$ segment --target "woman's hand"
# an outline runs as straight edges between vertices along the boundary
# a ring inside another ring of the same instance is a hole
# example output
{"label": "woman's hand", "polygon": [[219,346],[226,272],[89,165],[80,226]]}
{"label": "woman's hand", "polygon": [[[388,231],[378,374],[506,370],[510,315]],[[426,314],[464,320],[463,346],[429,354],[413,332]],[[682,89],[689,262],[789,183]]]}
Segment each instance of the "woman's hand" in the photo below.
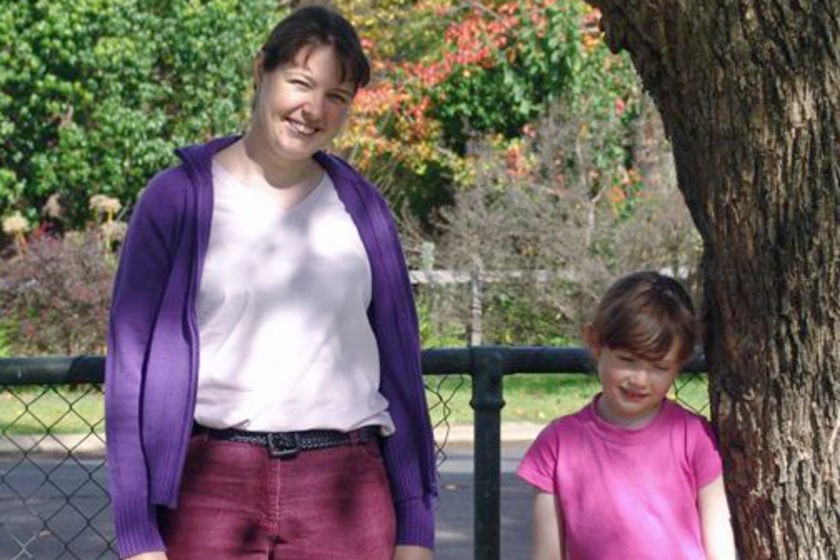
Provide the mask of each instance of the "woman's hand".
{"label": "woman's hand", "polygon": [[398,545],[395,549],[394,560],[433,560],[433,554],[432,550],[424,547],[402,545]]}
{"label": "woman's hand", "polygon": [[152,552],[147,552],[136,555],[130,556],[122,560],[167,560],[166,552],[160,551],[154,551]]}

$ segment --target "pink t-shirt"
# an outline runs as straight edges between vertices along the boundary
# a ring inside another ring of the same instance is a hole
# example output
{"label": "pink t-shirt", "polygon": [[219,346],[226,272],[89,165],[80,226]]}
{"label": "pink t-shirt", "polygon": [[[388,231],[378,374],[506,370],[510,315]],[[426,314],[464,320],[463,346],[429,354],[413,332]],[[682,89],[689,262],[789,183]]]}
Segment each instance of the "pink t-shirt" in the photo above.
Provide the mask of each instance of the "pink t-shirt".
{"label": "pink t-shirt", "polygon": [[668,400],[650,423],[641,429],[629,430],[604,422],[595,411],[597,398],[577,413],[556,419],[544,429],[526,453],[518,469],[519,476],[541,490],[557,497],[563,516],[562,531],[568,560],[702,560],[706,558],[697,506],[698,490],[718,477],[723,469],[711,428],[705,419]]}

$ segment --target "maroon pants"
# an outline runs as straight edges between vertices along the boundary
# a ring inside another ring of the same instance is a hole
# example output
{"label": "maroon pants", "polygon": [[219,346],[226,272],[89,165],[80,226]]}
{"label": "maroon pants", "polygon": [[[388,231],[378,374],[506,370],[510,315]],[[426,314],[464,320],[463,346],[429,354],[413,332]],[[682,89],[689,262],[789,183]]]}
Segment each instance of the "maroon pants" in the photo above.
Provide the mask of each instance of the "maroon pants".
{"label": "maroon pants", "polygon": [[176,510],[161,509],[160,526],[167,549],[168,560],[346,560],[351,559],[392,560],[395,543],[394,511],[386,473],[377,442],[303,451],[293,458],[270,458],[267,449],[258,445],[215,440],[198,434],[191,441]]}

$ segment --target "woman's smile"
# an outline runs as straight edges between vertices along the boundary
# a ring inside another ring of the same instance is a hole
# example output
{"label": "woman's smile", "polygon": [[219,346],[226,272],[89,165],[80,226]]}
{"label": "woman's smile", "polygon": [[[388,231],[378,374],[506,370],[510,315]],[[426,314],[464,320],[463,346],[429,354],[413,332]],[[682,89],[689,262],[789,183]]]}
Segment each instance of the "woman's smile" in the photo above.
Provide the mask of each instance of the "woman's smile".
{"label": "woman's smile", "polygon": [[299,121],[287,117],[286,121],[291,128],[296,133],[301,136],[310,137],[319,131],[319,129],[309,126]]}

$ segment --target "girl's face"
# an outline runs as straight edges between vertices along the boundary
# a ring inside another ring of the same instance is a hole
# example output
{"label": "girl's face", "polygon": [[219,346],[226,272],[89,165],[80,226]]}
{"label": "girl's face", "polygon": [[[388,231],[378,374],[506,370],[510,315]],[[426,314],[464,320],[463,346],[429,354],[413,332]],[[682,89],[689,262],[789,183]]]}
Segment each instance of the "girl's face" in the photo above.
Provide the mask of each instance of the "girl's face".
{"label": "girl's face", "polygon": [[353,82],[341,80],[342,66],[332,47],[328,45],[318,45],[298,52],[293,62],[279,67],[268,73],[261,69],[261,57],[255,62],[255,78],[258,88],[252,123],[252,130],[263,149],[267,149],[274,159],[282,161],[298,161],[306,159],[329,144],[337,134],[347,118],[356,88]]}
{"label": "girl's face", "polygon": [[653,362],[639,357],[626,350],[604,347],[593,350],[597,362],[602,394],[598,402],[598,413],[604,420],[617,425],[630,428],[639,428],[645,425],[655,416],[683,365],[678,359],[680,347],[676,343],[663,359]]}

